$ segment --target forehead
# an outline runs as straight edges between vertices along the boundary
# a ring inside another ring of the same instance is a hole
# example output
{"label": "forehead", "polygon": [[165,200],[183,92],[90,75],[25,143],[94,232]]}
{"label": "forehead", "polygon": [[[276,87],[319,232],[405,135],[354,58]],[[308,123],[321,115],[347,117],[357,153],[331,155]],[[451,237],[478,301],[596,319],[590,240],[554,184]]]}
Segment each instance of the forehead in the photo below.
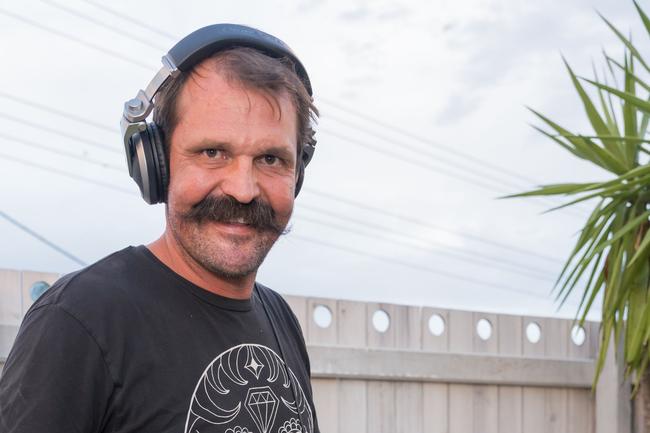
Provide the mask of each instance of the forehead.
{"label": "forehead", "polygon": [[[251,94],[262,97],[279,119],[284,115],[296,116],[297,112],[295,105],[287,90],[283,89],[270,89],[271,86],[275,87],[278,83],[264,83],[262,78],[256,78],[251,71],[243,72],[248,75],[243,79],[226,63],[222,62],[220,58],[208,58],[196,66],[191,72],[180,92],[180,103],[206,102],[216,99],[227,100],[232,105],[237,102],[246,101],[245,107],[251,110]],[[292,108],[289,113],[285,113],[288,107]],[[263,75],[263,71],[259,71],[259,75]]]}
{"label": "forehead", "polygon": [[297,115],[294,103],[286,91],[273,93],[248,87],[232,77],[229,73],[216,66],[211,62],[203,61],[188,77],[180,91],[176,108],[177,125],[173,134],[180,132],[192,134],[209,132],[226,134],[231,133],[258,138],[264,134],[275,140],[281,140],[294,147],[297,143]]}

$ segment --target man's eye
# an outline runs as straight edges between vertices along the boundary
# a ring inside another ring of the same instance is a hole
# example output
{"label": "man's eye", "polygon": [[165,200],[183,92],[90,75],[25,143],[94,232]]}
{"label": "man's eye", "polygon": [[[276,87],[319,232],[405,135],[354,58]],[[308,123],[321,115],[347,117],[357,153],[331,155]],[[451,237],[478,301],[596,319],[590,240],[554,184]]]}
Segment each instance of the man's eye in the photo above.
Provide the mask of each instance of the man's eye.
{"label": "man's eye", "polygon": [[281,160],[277,157],[273,155],[264,155],[263,159],[265,164],[270,165],[275,165],[279,163],[280,161]]}
{"label": "man's eye", "polygon": [[215,158],[219,156],[220,156],[220,150],[216,149],[204,149],[203,152],[208,158]]}

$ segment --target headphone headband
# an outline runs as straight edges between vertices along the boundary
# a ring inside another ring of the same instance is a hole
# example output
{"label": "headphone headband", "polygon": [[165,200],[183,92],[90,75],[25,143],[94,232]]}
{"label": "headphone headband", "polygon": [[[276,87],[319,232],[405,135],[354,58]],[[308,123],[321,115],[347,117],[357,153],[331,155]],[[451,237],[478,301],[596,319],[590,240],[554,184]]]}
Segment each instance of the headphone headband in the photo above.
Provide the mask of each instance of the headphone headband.
{"label": "headphone headband", "polygon": [[277,58],[288,57],[295,66],[297,74],[305,86],[310,96],[312,95],[310,80],[304,67],[290,48],[281,40],[271,35],[256,29],[244,26],[232,24],[215,24],[198,29],[181,40],[167,52],[167,59],[181,71],[189,71],[198,63],[212,54],[219,51],[233,47],[247,47],[256,49],[271,57]]}

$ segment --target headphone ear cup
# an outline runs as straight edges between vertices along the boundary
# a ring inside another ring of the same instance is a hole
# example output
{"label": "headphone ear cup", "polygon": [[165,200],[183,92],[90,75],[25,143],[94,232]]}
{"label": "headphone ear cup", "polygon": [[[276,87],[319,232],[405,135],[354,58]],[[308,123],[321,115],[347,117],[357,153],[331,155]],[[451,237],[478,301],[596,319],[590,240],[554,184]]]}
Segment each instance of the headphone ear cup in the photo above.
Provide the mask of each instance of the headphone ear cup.
{"label": "headphone ear cup", "polygon": [[127,151],[127,159],[129,166],[129,173],[139,187],[142,196],[145,201],[150,204],[160,203],[164,198],[163,189],[161,181],[160,168],[162,166],[166,177],[166,162],[163,150],[161,159],[158,155],[156,140],[160,136],[156,128],[152,128],[151,124],[147,124],[143,131],[134,133],[129,139],[129,145]]}
{"label": "headphone ear cup", "polygon": [[147,203],[152,204],[156,202],[151,199],[156,196],[156,187],[154,163],[152,157],[147,128],[143,130],[135,133],[129,138],[128,155],[129,173],[139,187],[142,197]]}
{"label": "headphone ear cup", "polygon": [[304,180],[304,175],[305,169],[311,160],[315,151],[316,144],[317,142],[315,138],[315,131],[312,129],[310,129],[309,138],[306,144],[303,145],[299,153],[298,158],[298,164],[297,171],[298,171],[296,179],[295,193],[294,197],[296,197],[300,191]]}
{"label": "headphone ear cup", "polygon": [[154,161],[156,165],[156,179],[158,196],[157,197],[156,203],[161,203],[166,201],[168,182],[169,184],[169,174],[168,169],[167,154],[165,150],[164,138],[161,129],[154,123],[147,123],[147,131],[150,139],[152,152],[154,157]]}
{"label": "headphone ear cup", "polygon": [[298,173],[297,173],[295,189],[294,194],[294,198],[297,197],[301,189],[304,180],[304,176],[305,166],[302,160],[301,159],[298,163]]}

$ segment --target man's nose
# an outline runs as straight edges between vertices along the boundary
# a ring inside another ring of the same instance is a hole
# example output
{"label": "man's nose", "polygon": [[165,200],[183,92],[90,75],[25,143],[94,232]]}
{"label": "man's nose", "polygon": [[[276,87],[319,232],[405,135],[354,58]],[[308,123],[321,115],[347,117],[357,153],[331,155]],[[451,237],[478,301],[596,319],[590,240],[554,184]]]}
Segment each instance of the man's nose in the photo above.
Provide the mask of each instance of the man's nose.
{"label": "man's nose", "polygon": [[230,165],[227,173],[221,184],[221,189],[223,193],[236,199],[238,202],[246,204],[252,202],[260,193],[256,175],[254,168],[253,161],[244,159],[235,159]]}

